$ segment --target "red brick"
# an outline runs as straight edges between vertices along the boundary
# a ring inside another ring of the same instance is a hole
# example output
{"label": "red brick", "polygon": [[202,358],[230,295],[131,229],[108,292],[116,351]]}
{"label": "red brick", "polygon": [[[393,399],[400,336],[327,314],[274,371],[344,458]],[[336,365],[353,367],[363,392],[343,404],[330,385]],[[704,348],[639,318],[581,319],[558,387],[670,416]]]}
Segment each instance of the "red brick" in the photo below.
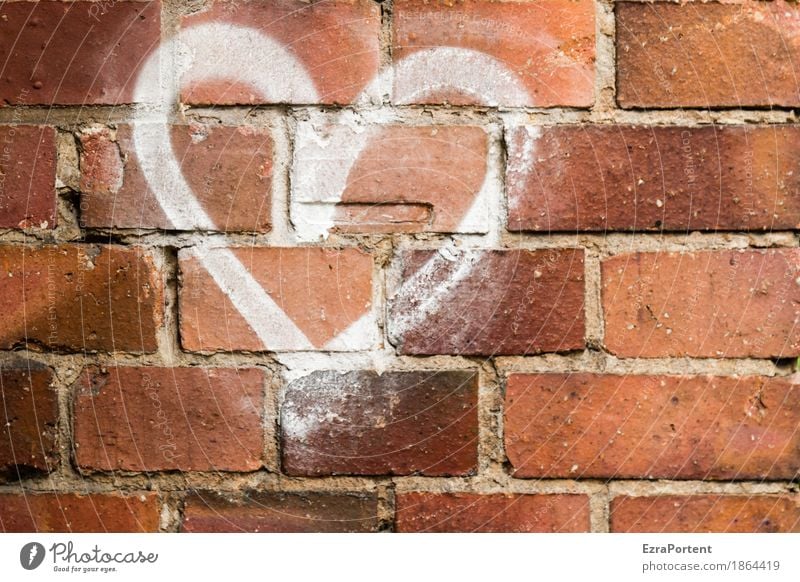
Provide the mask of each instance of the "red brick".
{"label": "red brick", "polygon": [[0,126],[0,209],[0,228],[54,228],[56,224],[56,208],[55,185],[56,161],[55,132],[53,127],[18,125]]}
{"label": "red brick", "polygon": [[768,495],[749,496],[695,495],[691,496],[617,497],[611,502],[611,530],[615,532],[668,533],[755,533],[769,532],[800,533],[800,502],[796,497]]}
{"label": "red brick", "polygon": [[390,302],[389,328],[390,336],[402,354],[455,354],[474,355],[527,354],[581,349],[584,345],[584,259],[582,250],[568,249],[540,251],[512,250],[443,250],[437,251],[410,251],[403,258],[402,285]]}
{"label": "red brick", "polygon": [[[207,126],[200,123],[171,127],[173,152],[186,181],[207,214],[221,231],[269,231],[271,219],[272,139],[268,128]],[[119,125],[115,131],[105,128],[93,128],[81,134],[81,221],[84,226],[171,230],[175,228],[162,209],[144,174],[135,150],[131,125]]]}
{"label": "red brick", "polygon": [[428,476],[470,475],[477,466],[477,374],[470,371],[425,372],[385,372],[381,375],[371,371],[344,372],[320,371],[294,381],[287,387],[281,412],[281,433],[283,468],[288,475],[317,476],[336,474],[371,475],[397,475],[420,474]]}
{"label": "red brick", "polygon": [[552,231],[661,230],[758,230],[795,229],[800,223],[800,201],[794,194],[800,185],[795,171],[800,163],[800,130],[791,126],[718,126],[688,127],[589,125],[536,128],[518,127],[510,130],[507,181],[509,200],[509,225],[512,230]]}
{"label": "red brick", "polygon": [[156,333],[163,319],[163,282],[152,258],[142,248],[95,245],[70,245],[32,247],[16,245],[0,245],[0,272],[4,273],[0,299],[0,348],[9,349],[26,343],[64,351],[105,351],[152,352],[157,349]]}
{"label": "red brick", "polygon": [[5,63],[0,79],[0,103],[16,105],[55,104],[118,104],[131,102],[138,71],[148,54],[158,45],[160,38],[160,1],[145,2],[120,0],[115,2],[72,1],[66,2],[4,2],[0,8],[0,62]]}
{"label": "red brick", "polygon": [[33,532],[46,533],[86,533],[155,532],[159,530],[159,518],[160,508],[157,494],[148,492],[129,495],[107,494],[80,495],[69,493],[54,493],[0,494],[0,531],[11,533]]}
{"label": "red brick", "polygon": [[[179,253],[181,278],[180,297],[180,323],[181,341],[184,348],[192,351],[279,350],[350,350],[374,347],[377,343],[377,328],[372,311],[372,279],[373,261],[369,255],[355,248],[339,250],[307,247],[299,248],[259,248],[251,247],[200,251],[190,250]],[[208,272],[209,265],[229,269],[233,257],[239,260],[242,273],[232,276],[224,286],[225,293]],[[279,322],[265,321],[260,336],[250,322],[264,316],[267,309],[271,309],[283,319]],[[257,290],[266,294],[265,305],[255,303]],[[242,285],[241,274],[252,276],[252,286]],[[340,334],[349,330],[354,334],[341,339]]]}
{"label": "red brick", "polygon": [[[488,211],[485,198],[478,198],[487,175],[488,136],[482,128],[471,126],[437,126],[415,127],[394,125],[362,127],[356,130],[344,125],[317,129],[309,125],[299,131],[295,144],[295,161],[293,177],[293,202],[301,204],[293,209],[294,224],[302,229],[303,217],[296,216],[298,211],[329,208],[335,232],[485,232],[488,227]],[[364,146],[356,150],[354,143]]]}
{"label": "red brick", "polygon": [[181,530],[185,532],[311,533],[316,532],[372,532],[378,529],[377,508],[377,499],[375,495],[319,493],[254,493],[229,495],[209,492],[191,495],[186,500]]}
{"label": "red brick", "polygon": [[752,479],[794,479],[800,464],[800,394],[795,379],[758,377],[666,376],[620,376],[580,373],[572,374],[515,375],[509,376],[506,396],[505,435],[506,452],[517,477],[612,478],[651,478],[714,480]]}
{"label": "red brick", "polygon": [[0,481],[21,479],[32,473],[48,473],[55,469],[58,463],[58,451],[56,445],[56,428],[58,421],[58,404],[56,391],[52,386],[54,375],[52,369],[34,361],[16,360],[0,366],[0,462]]}
{"label": "red brick", "polygon": [[[369,0],[332,0],[310,3],[303,0],[260,0],[254,1],[224,0],[213,3],[207,10],[183,18],[183,29],[211,23],[222,23],[254,29],[283,46],[299,62],[310,77],[318,96],[317,103],[350,103],[378,73],[380,62],[380,10],[377,4]],[[203,78],[190,81],[184,88],[183,101],[194,104],[240,104],[282,102],[294,103],[307,101],[280,90],[281,84],[286,82],[286,78],[275,78],[279,98],[272,99],[262,94],[254,87],[234,79]],[[240,63],[234,61],[229,64],[235,73],[252,67],[252,62]],[[231,57],[228,51],[221,51],[218,58],[226,64]]]}
{"label": "red brick", "polygon": [[687,253],[657,252],[615,256],[602,262],[602,296],[605,326],[605,344],[609,351],[620,357],[743,357],[782,358],[800,355],[800,329],[797,325],[800,299],[800,252],[796,249],[728,250]]}
{"label": "red brick", "polygon": [[589,532],[589,497],[582,495],[540,495],[524,494],[520,495],[498,494],[486,495],[466,493],[402,493],[397,495],[397,530],[401,532],[500,532],[513,533],[536,532]]}
{"label": "red brick", "polygon": [[[534,3],[498,0],[398,0],[394,5],[394,28],[393,55],[396,66],[405,59],[420,58],[420,51],[444,47],[453,47],[481,53],[496,63],[502,73],[495,78],[486,63],[468,54],[404,72],[402,63],[395,77],[394,98],[400,102],[503,105],[508,106],[589,106],[594,102],[595,8],[590,1],[541,0]],[[454,80],[467,87],[460,89],[449,88]],[[509,82],[519,87],[517,92],[506,86]]]}
{"label": "red brick", "polygon": [[91,366],[82,373],[74,401],[76,462],[82,469],[144,471],[172,470],[195,471],[252,471],[260,468],[263,446],[262,412],[265,373],[258,369],[117,367],[107,370]]}
{"label": "red brick", "polygon": [[618,101],[622,107],[639,107],[798,106],[800,102],[795,72],[800,68],[800,31],[795,5],[783,1],[759,2],[745,1],[730,3],[705,2],[669,3],[617,2],[616,7]]}

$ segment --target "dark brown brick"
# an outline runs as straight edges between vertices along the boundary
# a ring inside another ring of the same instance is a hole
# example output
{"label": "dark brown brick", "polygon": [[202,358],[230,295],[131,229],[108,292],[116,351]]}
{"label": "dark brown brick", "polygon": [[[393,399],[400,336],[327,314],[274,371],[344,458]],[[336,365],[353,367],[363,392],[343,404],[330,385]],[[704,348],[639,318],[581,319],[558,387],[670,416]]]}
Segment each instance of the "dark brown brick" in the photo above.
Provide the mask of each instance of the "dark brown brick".
{"label": "dark brown brick", "polygon": [[55,185],[56,163],[55,130],[51,126],[5,125],[0,127],[0,228],[54,228],[56,224],[56,204]]}
{"label": "dark brown brick", "polygon": [[616,231],[763,230],[794,229],[800,225],[800,199],[795,194],[800,186],[800,176],[796,170],[800,162],[800,129],[786,125],[672,127],[654,126],[578,125],[537,128],[520,126],[509,131],[509,160],[507,178],[509,201],[509,228],[513,230],[548,231]]}
{"label": "dark brown brick", "polygon": [[0,62],[5,64],[0,77],[0,103],[16,105],[99,104],[131,103],[138,72],[146,57],[160,43],[160,1],[119,1],[110,2],[79,1],[5,2],[0,6]]}
{"label": "dark brown brick", "polygon": [[281,412],[282,453],[284,470],[291,475],[315,476],[337,474],[372,475],[395,475],[420,474],[430,476],[465,475],[475,471],[477,460],[477,373],[470,371],[425,372],[386,372],[380,375],[371,371],[346,372],[320,371],[296,380],[287,387]]}
{"label": "dark brown brick", "polygon": [[569,249],[538,251],[514,250],[456,250],[442,249],[438,251],[411,251],[403,255],[401,284],[390,301],[389,335],[402,354],[522,355],[543,352],[560,352],[584,348],[584,258],[582,250]]}
{"label": "dark brown brick", "polygon": [[58,451],[56,445],[56,430],[59,414],[56,390],[52,387],[54,376],[52,369],[34,361],[17,360],[0,366],[0,457],[0,481],[22,479],[33,473],[49,473],[58,466]]}
{"label": "dark brown brick", "polygon": [[185,502],[184,518],[181,527],[183,532],[264,532],[268,533],[321,532],[368,532],[377,531],[378,525],[377,510],[377,497],[373,494],[295,493],[269,493],[227,494],[208,492],[201,492],[188,497]]}

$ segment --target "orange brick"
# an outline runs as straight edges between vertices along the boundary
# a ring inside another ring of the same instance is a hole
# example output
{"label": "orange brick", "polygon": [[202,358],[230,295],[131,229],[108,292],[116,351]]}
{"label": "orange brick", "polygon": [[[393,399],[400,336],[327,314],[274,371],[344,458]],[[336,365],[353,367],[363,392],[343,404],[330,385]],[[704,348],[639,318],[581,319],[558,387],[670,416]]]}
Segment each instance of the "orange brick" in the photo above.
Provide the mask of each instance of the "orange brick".
{"label": "orange brick", "polygon": [[508,378],[505,409],[505,447],[515,476],[547,478],[686,479],[709,480],[760,479],[795,479],[800,465],[800,434],[796,429],[800,420],[800,392],[795,379],[758,377],[600,375],[587,373],[513,375]]}
{"label": "orange brick", "polygon": [[[398,0],[394,4],[394,30],[393,53],[396,70],[393,99],[400,102],[470,104],[549,107],[554,106],[588,107],[594,102],[595,8],[591,1],[547,0],[524,2],[499,0]],[[472,52],[434,55],[413,66],[407,64],[424,57],[427,51],[440,48],[459,49]],[[454,83],[463,87],[453,89]]]}

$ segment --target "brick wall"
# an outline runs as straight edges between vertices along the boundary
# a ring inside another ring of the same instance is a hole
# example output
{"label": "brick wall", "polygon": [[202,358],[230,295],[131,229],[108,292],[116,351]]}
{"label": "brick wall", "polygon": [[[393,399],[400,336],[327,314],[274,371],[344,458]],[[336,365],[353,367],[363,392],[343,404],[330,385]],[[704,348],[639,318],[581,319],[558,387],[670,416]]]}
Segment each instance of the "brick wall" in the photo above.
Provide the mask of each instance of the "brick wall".
{"label": "brick wall", "polygon": [[0,4],[0,385],[0,531],[800,531],[800,395],[793,362],[800,354],[800,152],[795,110],[800,104],[800,12],[793,2],[677,3],[598,0],[253,0],[65,1]]}

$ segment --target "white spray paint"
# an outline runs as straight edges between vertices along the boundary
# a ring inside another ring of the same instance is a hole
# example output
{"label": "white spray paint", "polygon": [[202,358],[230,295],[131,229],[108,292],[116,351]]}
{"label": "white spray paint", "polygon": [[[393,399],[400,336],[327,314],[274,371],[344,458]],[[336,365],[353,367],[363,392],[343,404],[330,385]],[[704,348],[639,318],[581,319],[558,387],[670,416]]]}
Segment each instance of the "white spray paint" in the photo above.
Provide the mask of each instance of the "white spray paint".
{"label": "white spray paint", "polygon": [[458,47],[437,47],[415,52],[401,60],[396,66],[394,78],[394,101],[400,104],[409,104],[419,101],[436,92],[444,90],[456,91],[468,95],[479,104],[494,107],[501,105],[515,107],[530,106],[530,96],[514,72],[509,70],[502,62],[482,52]]}
{"label": "white spray paint", "polygon": [[[317,241],[326,238],[334,225],[336,208],[346,189],[349,174],[376,129],[358,123],[353,112],[345,110],[322,132],[314,128],[314,123],[301,123],[298,128],[292,177],[292,220],[301,241]],[[452,47],[438,47],[416,52],[406,57],[372,81],[357,100],[365,99],[386,84],[386,77],[393,77],[395,85],[395,101],[402,104],[414,102],[443,89],[450,89],[469,95],[480,105],[494,106],[498,104],[523,105],[529,102],[528,93],[514,74],[493,57],[474,50]],[[456,228],[458,232],[487,232],[490,201],[502,196],[500,178],[489,164],[484,181],[471,206]],[[390,123],[392,113],[387,113],[384,120],[372,120],[381,123]],[[419,79],[426,79],[420,88]]]}
{"label": "white spray paint", "polygon": [[[183,30],[176,38],[163,44],[146,62],[137,82],[134,100],[151,106],[153,112],[133,120],[133,136],[136,153],[146,180],[167,217],[175,228],[186,230],[201,229],[212,230],[218,227],[204,210],[183,175],[171,144],[169,116],[178,101],[178,89],[174,80],[189,84],[201,81],[218,80],[247,83],[267,99],[278,102],[313,103],[319,98],[313,82],[297,59],[281,44],[252,29],[216,23]],[[234,254],[228,249],[197,249],[192,254],[215,281],[266,348],[274,350],[308,350],[316,347],[275,302]],[[326,349],[350,350],[367,349],[376,345],[377,326],[372,309],[357,324],[358,337],[349,329]],[[265,59],[270,63],[269,69],[262,66]]]}
{"label": "white spray paint", "polygon": [[[542,133],[539,127],[527,125],[523,125],[514,129],[514,138],[522,140],[521,147],[517,146],[513,147],[508,158],[508,184],[515,183],[518,190],[522,188],[527,181],[535,163],[535,159],[536,143]],[[519,197],[509,201],[509,209],[514,209],[519,202]]]}
{"label": "white spray paint", "polygon": [[[145,63],[136,85],[135,101],[151,105],[152,112],[133,119],[133,133],[136,152],[146,180],[173,227],[184,230],[217,228],[185,181],[171,144],[168,117],[178,102],[178,81],[187,84],[212,80],[246,83],[271,102],[314,103],[319,99],[313,81],[299,61],[281,44],[256,30],[218,22],[182,30],[177,37],[164,43]],[[477,51],[445,46],[413,53],[373,80],[355,102],[366,102],[393,78],[395,101],[407,104],[439,90],[453,90],[472,96],[480,105],[529,105],[529,96],[515,75],[498,60]],[[302,193],[289,207],[299,240],[314,241],[326,238],[334,223],[335,207],[343,195],[350,170],[368,142],[370,131],[359,131],[352,112],[341,113],[326,139],[300,128],[293,177]],[[276,304],[233,253],[225,249],[197,250],[194,254],[231,301],[266,348],[276,350],[306,350],[315,348],[284,311]],[[468,253],[458,258],[459,264],[442,284],[413,312],[403,317],[393,330],[398,333],[412,329],[439,307],[442,298],[471,272],[477,257]],[[373,309],[322,347],[329,350],[355,350],[372,348],[377,340],[377,322]],[[498,177],[487,171],[486,179],[458,228],[472,229],[485,221],[491,199],[502,197]],[[453,249],[439,251],[397,292],[397,301],[419,292],[424,281],[445,266]],[[325,165],[325,171],[318,170],[326,148],[338,148],[337,164]],[[495,245],[500,234],[494,229],[486,242]],[[421,88],[419,79],[427,79]]]}
{"label": "white spray paint", "polygon": [[275,302],[238,259],[231,250],[225,248],[207,249],[200,247],[194,247],[183,252],[189,257],[197,259],[242,316],[264,345],[276,350],[294,350],[313,349],[313,345],[304,334]]}
{"label": "white spray paint", "polygon": [[[461,250],[448,245],[438,251],[403,284],[392,299],[395,305],[404,307],[391,321],[390,333],[392,337],[398,338],[411,331],[440,309],[442,303],[458,284],[468,277],[479,262],[484,251],[475,249]],[[442,271],[448,272],[447,277],[440,282],[435,281],[436,275]]]}

